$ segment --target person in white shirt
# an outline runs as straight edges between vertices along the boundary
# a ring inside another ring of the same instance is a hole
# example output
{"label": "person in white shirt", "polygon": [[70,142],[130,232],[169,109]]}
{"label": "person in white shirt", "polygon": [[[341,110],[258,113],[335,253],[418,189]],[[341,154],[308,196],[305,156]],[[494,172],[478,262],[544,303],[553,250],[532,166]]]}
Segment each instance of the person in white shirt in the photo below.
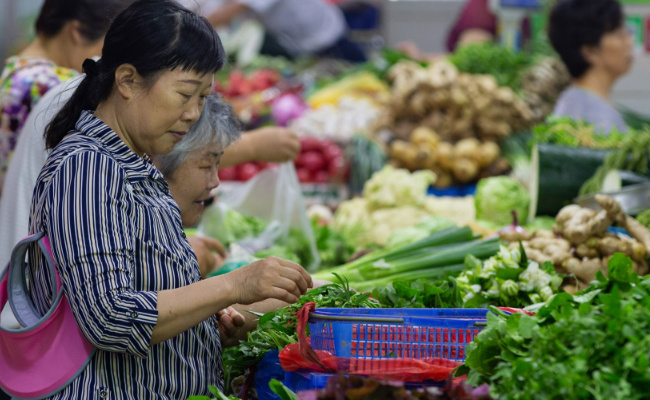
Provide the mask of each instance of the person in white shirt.
{"label": "person in white shirt", "polygon": [[[271,36],[293,57],[308,55],[313,55],[347,60],[353,62],[363,62],[367,59],[360,47],[348,39],[346,35],[347,30],[344,15],[337,6],[324,0],[227,0],[215,11],[208,14],[207,18],[214,27],[221,27],[227,25],[237,17],[247,12],[251,12],[258,21],[263,25],[267,32]],[[211,6],[214,1],[204,0],[201,9]]]}

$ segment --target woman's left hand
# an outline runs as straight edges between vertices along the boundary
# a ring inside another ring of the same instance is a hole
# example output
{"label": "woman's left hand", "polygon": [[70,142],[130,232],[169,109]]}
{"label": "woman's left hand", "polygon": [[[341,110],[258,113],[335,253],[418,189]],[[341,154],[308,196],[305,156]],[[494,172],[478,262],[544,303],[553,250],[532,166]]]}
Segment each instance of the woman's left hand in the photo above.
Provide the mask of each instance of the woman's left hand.
{"label": "woman's left hand", "polygon": [[228,347],[237,344],[238,338],[242,333],[241,331],[245,324],[245,319],[243,315],[232,307],[229,307],[220,311],[216,314],[218,321],[219,328],[221,336],[221,340],[224,347]]}

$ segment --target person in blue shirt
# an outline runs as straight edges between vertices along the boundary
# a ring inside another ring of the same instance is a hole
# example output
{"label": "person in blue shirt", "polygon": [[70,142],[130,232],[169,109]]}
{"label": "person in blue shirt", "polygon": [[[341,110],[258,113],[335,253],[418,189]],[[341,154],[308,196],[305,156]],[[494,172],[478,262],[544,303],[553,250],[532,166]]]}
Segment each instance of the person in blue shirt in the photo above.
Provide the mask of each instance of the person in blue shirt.
{"label": "person in blue shirt", "polygon": [[567,67],[574,80],[572,85],[562,93],[553,112],[554,116],[567,117],[583,120],[595,125],[597,130],[606,136],[614,128],[625,133],[628,129],[621,115],[611,103],[611,93],[616,82],[630,70],[633,60],[633,39],[625,27],[622,6],[617,0],[561,0],[556,3],[551,12],[549,22],[549,40]]}

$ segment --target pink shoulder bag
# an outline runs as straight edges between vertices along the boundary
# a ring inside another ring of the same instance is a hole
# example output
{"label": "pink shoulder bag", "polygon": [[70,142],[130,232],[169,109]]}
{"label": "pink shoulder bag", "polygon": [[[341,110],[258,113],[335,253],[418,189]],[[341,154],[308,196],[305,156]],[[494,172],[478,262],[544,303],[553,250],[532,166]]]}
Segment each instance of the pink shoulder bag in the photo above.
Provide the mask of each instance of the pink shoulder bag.
{"label": "pink shoulder bag", "polygon": [[[74,318],[55,267],[48,238],[40,233],[25,238],[17,244],[12,253],[10,261],[0,282],[0,310],[8,301],[21,329],[11,329],[0,326],[0,387],[10,395],[19,398],[38,399],[51,396],[62,390],[83,371],[93,356],[95,349],[82,334]],[[26,264],[25,260],[28,249],[33,245],[38,245],[45,256],[52,286],[56,288],[53,304],[45,315],[39,315],[28,293],[25,272]]]}

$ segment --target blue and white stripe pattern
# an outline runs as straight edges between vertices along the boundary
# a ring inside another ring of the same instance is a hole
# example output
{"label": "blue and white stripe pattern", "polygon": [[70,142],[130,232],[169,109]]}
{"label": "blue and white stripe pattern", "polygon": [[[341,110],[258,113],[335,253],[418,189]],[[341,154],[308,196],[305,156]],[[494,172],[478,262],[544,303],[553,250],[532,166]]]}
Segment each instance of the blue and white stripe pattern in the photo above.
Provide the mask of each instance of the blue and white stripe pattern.
{"label": "blue and white stripe pattern", "polygon": [[[139,157],[104,123],[89,112],[84,112],[73,131],[53,150],[37,181],[31,208],[30,233],[43,232],[50,238],[55,262],[75,317],[83,333],[98,350],[86,369],[64,390],[52,398],[57,399],[154,399],[185,399],[191,395],[209,395],[208,385],[223,387],[221,345],[216,319],[212,318],[174,338],[153,346],[149,344],[157,316],[157,291],[182,287],[201,280],[197,260],[183,232],[179,208],[170,195],[166,181],[147,156]],[[52,289],[39,266],[43,261],[37,248],[30,255],[30,293],[38,311],[44,313],[50,306]]]}

